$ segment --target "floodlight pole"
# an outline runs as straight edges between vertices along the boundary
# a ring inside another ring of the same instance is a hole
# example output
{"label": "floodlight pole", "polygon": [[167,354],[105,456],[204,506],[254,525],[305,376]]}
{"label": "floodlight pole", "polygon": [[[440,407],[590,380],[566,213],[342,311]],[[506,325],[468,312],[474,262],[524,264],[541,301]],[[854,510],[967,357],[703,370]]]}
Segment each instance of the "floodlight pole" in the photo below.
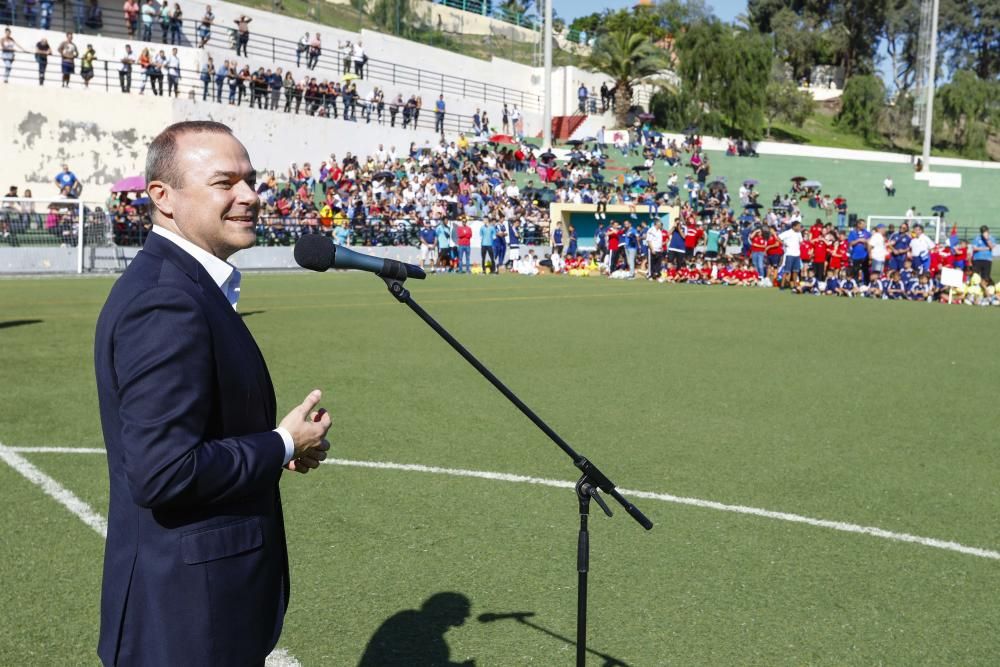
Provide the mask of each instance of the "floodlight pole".
{"label": "floodlight pole", "polygon": [[653,524],[640,510],[623,497],[614,484],[600,469],[585,457],[579,454],[512,391],[414,300],[403,284],[406,279],[384,278],[387,288],[396,300],[406,305],[415,313],[573,460],[573,464],[582,474],[575,488],[578,501],[580,522],[577,549],[578,592],[577,601],[577,667],[585,667],[587,626],[587,588],[589,569],[589,539],[588,524],[590,499],[594,499],[609,517],[613,514],[599,494],[601,490],[616,500],[637,523],[647,530],[652,529]]}
{"label": "floodlight pole", "polygon": [[926,95],[924,133],[922,159],[924,171],[930,172],[930,155],[932,132],[934,89],[936,74],[936,60],[939,4],[939,0],[933,0],[932,9],[930,43],[928,67],[929,71],[926,83]]}
{"label": "floodlight pole", "polygon": [[544,0],[545,7],[544,14],[543,41],[544,89],[543,112],[543,150],[552,148],[552,22],[552,0]]}

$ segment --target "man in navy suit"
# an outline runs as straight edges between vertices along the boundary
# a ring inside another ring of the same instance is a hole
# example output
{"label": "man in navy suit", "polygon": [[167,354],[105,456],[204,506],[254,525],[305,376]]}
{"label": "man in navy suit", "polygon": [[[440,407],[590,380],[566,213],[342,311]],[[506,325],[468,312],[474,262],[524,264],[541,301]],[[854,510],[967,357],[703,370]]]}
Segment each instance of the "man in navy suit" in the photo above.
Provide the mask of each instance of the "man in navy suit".
{"label": "man in navy suit", "polygon": [[153,234],[112,289],[98,321],[95,344],[95,365],[102,422],[108,456],[110,493],[98,653],[105,666],[260,666],[277,643],[289,597],[288,564],[279,488],[282,469],[305,473],[325,459],[330,418],[323,409],[313,412],[322,397],[316,389],[276,426],[276,400],[262,353],[235,310],[240,288],[240,273],[224,260],[255,243],[259,201],[254,191],[255,173],[245,148],[224,124],[198,120],[171,125],[151,143],[146,165],[147,188],[153,207]]}

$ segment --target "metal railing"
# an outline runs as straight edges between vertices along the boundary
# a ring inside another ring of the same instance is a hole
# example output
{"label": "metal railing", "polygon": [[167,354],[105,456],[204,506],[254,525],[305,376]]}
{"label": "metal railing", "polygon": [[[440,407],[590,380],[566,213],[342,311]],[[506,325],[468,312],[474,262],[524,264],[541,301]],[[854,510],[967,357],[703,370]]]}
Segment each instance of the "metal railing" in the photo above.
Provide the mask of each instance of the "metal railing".
{"label": "metal railing", "polygon": [[[329,95],[311,96],[304,91],[289,98],[285,90],[281,89],[276,105],[269,89],[259,96],[254,94],[248,81],[234,89],[224,81],[220,84],[214,77],[207,82],[201,79],[201,72],[182,68],[177,84],[179,96],[215,104],[227,104],[232,97],[234,105],[265,111],[323,117],[333,120],[437,131],[436,112],[431,108],[422,108],[418,114],[407,116],[401,106],[396,117],[391,114],[392,103],[385,101],[380,119],[377,107],[359,96],[353,105],[344,106],[344,96],[334,97]],[[88,87],[123,94],[135,94],[149,87],[152,95],[169,95],[171,81],[164,70],[158,77],[134,65],[129,76],[118,72],[120,63],[104,60],[94,60],[93,77]],[[43,70],[41,64],[26,61],[27,54],[18,54],[11,70],[11,79],[18,81],[36,81],[41,79],[52,85],[58,84],[61,76],[58,57],[49,57]],[[472,116],[444,112],[443,132],[453,134],[473,131]],[[70,82],[71,87],[78,88],[83,84],[78,67]],[[185,92],[179,93],[182,85]]]}
{"label": "metal railing", "polygon": [[[465,98],[486,103],[506,103],[516,105],[523,110],[542,111],[542,98],[540,94],[404,65],[369,57],[360,68],[362,78],[412,89]],[[148,39],[142,39],[144,32],[141,20],[137,22],[135,31],[130,36],[128,26],[119,15],[104,21],[102,27],[95,29],[83,27],[79,34],[89,34],[131,40],[138,44],[137,51],[145,44],[162,44],[170,46],[197,47],[202,44],[201,21],[197,19],[183,19],[177,33],[162,30],[158,21],[154,23]],[[275,65],[304,66],[307,61],[307,54],[301,51],[295,41],[251,31],[245,50],[246,57],[262,58]],[[349,51],[324,47],[314,70],[340,75],[356,71]],[[238,43],[236,28],[213,24],[208,31],[207,46],[217,47],[221,44],[235,51]],[[48,29],[54,31],[76,31],[78,26],[74,18],[72,7],[64,3],[53,13]],[[14,16],[13,26],[39,27],[37,21],[29,26],[22,12]]]}

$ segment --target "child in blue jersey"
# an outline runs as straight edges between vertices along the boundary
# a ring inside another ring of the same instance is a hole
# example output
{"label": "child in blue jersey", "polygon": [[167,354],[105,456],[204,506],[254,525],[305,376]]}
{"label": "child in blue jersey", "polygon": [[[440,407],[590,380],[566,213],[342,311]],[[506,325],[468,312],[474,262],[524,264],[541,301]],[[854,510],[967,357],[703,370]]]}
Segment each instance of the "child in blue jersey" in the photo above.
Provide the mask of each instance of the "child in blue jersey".
{"label": "child in blue jersey", "polygon": [[885,295],[887,298],[893,300],[905,298],[905,289],[903,283],[900,278],[900,272],[895,270],[891,272],[889,282],[885,290]]}
{"label": "child in blue jersey", "polygon": [[907,299],[913,301],[927,301],[930,295],[930,290],[928,282],[928,277],[926,274],[922,274],[919,279],[911,285],[907,292]]}
{"label": "child in blue jersey", "polygon": [[911,259],[907,258],[904,262],[904,268],[899,273],[899,278],[903,284],[907,290],[911,283],[916,282],[916,278]]}
{"label": "child in blue jersey", "polygon": [[840,280],[840,286],[837,294],[840,296],[851,298],[858,294],[858,284],[857,280],[849,276],[845,271],[841,271]]}
{"label": "child in blue jersey", "polygon": [[836,275],[829,275],[825,283],[824,294],[827,295],[839,295],[840,291],[840,278]]}
{"label": "child in blue jersey", "polygon": [[819,283],[815,275],[815,271],[813,269],[809,269],[806,277],[792,290],[796,293],[803,294],[818,294],[819,290]]}

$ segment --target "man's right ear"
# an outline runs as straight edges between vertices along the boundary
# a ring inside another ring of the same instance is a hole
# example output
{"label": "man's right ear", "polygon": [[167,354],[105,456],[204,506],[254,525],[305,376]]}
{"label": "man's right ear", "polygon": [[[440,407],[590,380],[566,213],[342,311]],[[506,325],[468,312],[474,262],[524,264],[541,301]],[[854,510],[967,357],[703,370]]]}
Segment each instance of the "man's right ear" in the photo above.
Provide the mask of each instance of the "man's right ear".
{"label": "man's right ear", "polygon": [[168,218],[173,218],[173,209],[171,201],[171,197],[172,189],[170,185],[162,181],[156,180],[150,182],[147,186],[147,192],[151,202],[161,214]]}

